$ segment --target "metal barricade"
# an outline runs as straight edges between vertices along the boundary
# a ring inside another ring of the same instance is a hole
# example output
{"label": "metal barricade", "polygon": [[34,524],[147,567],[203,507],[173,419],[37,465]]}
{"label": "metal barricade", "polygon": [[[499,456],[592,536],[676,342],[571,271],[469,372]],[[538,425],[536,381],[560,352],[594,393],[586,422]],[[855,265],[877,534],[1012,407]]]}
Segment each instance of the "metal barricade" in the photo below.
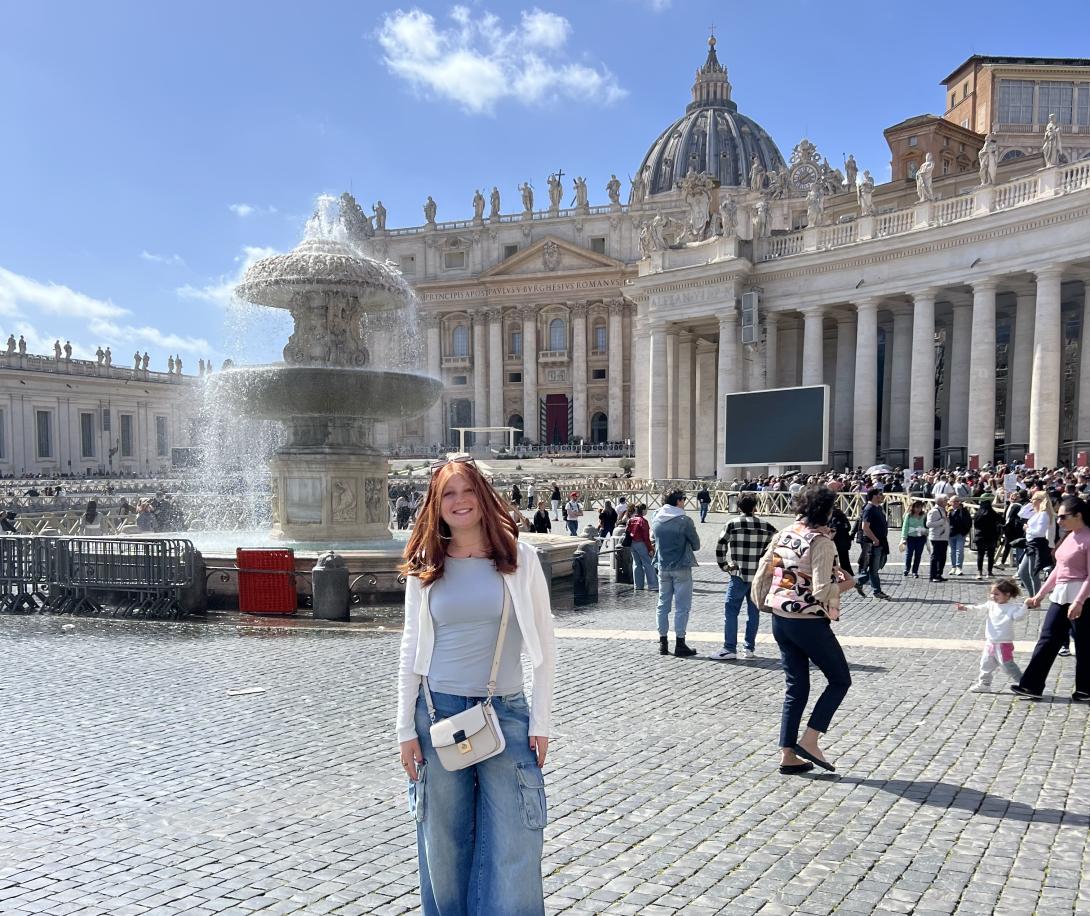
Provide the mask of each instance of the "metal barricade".
{"label": "metal barricade", "polygon": [[56,538],[53,552],[56,592],[47,603],[48,610],[72,614],[100,614],[109,609],[115,616],[176,617],[181,614],[181,594],[194,580],[195,560],[192,542],[180,539]]}
{"label": "metal barricade", "polygon": [[20,613],[37,611],[48,599],[49,572],[48,550],[43,549],[42,541],[52,541],[52,538],[38,538],[17,535],[0,537],[0,611]]}

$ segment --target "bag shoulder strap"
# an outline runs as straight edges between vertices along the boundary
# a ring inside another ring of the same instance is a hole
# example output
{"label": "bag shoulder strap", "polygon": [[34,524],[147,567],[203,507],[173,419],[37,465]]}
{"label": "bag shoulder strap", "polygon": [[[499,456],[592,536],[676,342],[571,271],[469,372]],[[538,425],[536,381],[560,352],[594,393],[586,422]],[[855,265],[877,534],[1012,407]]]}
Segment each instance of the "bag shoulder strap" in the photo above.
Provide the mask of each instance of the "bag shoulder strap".
{"label": "bag shoulder strap", "polygon": [[[502,579],[503,585],[503,601],[498,636],[491,667],[487,689],[487,695],[483,703],[486,707],[491,706],[495,691],[502,657],[502,650],[504,643],[512,609],[512,601],[506,581]],[[430,719],[433,723],[437,722],[437,717],[430,691],[427,676],[422,675],[422,686]]]}

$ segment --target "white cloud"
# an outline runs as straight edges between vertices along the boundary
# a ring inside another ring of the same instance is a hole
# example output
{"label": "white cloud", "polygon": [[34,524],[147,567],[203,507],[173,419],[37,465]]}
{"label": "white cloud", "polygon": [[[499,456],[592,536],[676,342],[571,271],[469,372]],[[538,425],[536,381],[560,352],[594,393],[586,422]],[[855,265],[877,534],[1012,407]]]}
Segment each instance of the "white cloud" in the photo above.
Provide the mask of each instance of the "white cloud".
{"label": "white cloud", "polygon": [[645,0],[647,6],[654,12],[661,12],[670,8],[672,4],[672,0]]}
{"label": "white cloud", "polygon": [[433,16],[418,9],[398,10],[385,16],[377,36],[388,70],[418,89],[453,100],[470,113],[491,113],[499,101],[510,98],[532,105],[562,97],[611,103],[626,95],[613,74],[602,64],[594,66],[573,61],[563,51],[571,32],[571,24],[565,17],[536,8],[521,12],[520,26],[507,29],[496,15],[459,5],[451,8],[452,27],[440,28]]}
{"label": "white cloud", "polygon": [[240,254],[234,257],[238,267],[233,275],[224,275],[214,282],[198,287],[187,284],[177,289],[177,294],[184,298],[208,302],[223,307],[229,306],[233,300],[235,287],[241,282],[247,269],[258,260],[280,253],[275,248],[255,246],[245,246]]}
{"label": "white cloud", "polygon": [[136,344],[148,345],[168,350],[172,353],[182,351],[203,355],[212,349],[207,339],[190,337],[164,332],[157,328],[149,326],[118,325],[112,322],[98,319],[89,322],[89,330],[105,343],[120,346],[130,347]]}
{"label": "white cloud", "polygon": [[253,205],[246,203],[233,203],[227,206],[229,210],[241,218],[245,218],[252,215],[272,215],[278,212],[276,207],[270,206],[265,207]]}
{"label": "white cloud", "polygon": [[44,283],[15,273],[0,267],[0,314],[12,316],[24,314],[23,309],[38,313],[88,319],[95,318],[113,319],[126,315],[130,312],[106,300],[100,300],[55,283]]}
{"label": "white cloud", "polygon": [[142,250],[140,254],[140,258],[150,262],[174,266],[185,266],[185,261],[179,254],[161,255]]}

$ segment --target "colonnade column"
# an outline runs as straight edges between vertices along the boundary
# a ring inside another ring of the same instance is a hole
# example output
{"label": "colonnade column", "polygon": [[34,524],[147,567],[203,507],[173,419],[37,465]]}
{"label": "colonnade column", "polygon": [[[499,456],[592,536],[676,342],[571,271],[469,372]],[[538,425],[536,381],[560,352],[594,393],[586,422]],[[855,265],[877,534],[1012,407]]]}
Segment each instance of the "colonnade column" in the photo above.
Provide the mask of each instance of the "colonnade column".
{"label": "colonnade column", "polygon": [[1036,467],[1054,467],[1058,460],[1062,358],[1061,313],[1061,291],[1062,267],[1052,266],[1036,272],[1037,287],[1034,341],[1031,375],[1031,396],[1029,416],[1029,450],[1034,456]]}
{"label": "colonnade column", "polygon": [[[503,379],[503,353],[502,310],[495,308],[485,312],[488,322],[488,426],[506,426],[506,418],[504,414]],[[495,432],[490,435],[491,444],[495,447],[506,447],[509,443],[509,436],[499,432]]]}
{"label": "colonnade column", "polygon": [[572,347],[573,438],[589,440],[588,412],[587,407],[587,338],[586,327],[587,303],[573,303],[571,307],[573,340]]}
{"label": "colonnade column", "polygon": [[[678,334],[676,329],[670,329],[666,334],[667,346],[666,361],[662,389],[666,396],[663,406],[667,419],[667,453],[666,476],[677,477],[677,453],[679,424],[678,407]],[[660,376],[656,369],[655,376]]]}
{"label": "colonnade column", "polygon": [[633,340],[630,390],[631,396],[632,419],[630,421],[635,448],[635,458],[636,464],[635,475],[639,478],[649,478],[650,452],[648,414],[647,408],[650,392],[650,351],[649,328],[646,314],[648,305],[637,306],[637,313],[633,321]]}
{"label": "colonnade column", "polygon": [[1078,396],[1077,400],[1078,408],[1075,438],[1081,442],[1090,441],[1090,293],[1090,274],[1084,274],[1082,278],[1083,286],[1083,309],[1080,333],[1080,362]]}
{"label": "colonnade column", "polygon": [[623,364],[623,318],[624,302],[620,298],[608,301],[609,322],[608,332],[608,438],[613,441],[622,441],[624,437],[623,407],[624,403]]}
{"label": "colonnade column", "polygon": [[710,434],[715,428],[716,400],[716,345],[710,341],[699,338],[696,342],[696,394],[695,417],[697,434],[694,438],[694,475],[703,477],[713,475],[716,470],[715,436]]}
{"label": "colonnade column", "polygon": [[[427,366],[427,373],[437,379],[442,379],[441,360],[441,343],[439,317],[435,315],[428,315],[421,319],[425,329],[425,338]],[[441,397],[427,410],[425,425],[426,440],[429,446],[436,443],[445,443],[447,439],[443,427],[443,398]]]}
{"label": "colonnade column", "polygon": [[538,354],[537,337],[537,309],[531,305],[519,310],[522,322],[523,390],[523,422],[524,434],[528,440],[540,444],[540,437],[537,377]]}
{"label": "colonnade column", "polygon": [[[661,480],[667,476],[668,436],[667,393],[667,333],[665,323],[656,322],[650,325],[650,354],[648,375],[646,384],[648,395],[646,411],[644,417],[648,432],[648,477]],[[654,383],[657,378],[660,382],[656,389]],[[652,397],[657,393],[659,398]]]}
{"label": "colonnade column", "polygon": [[824,307],[808,307],[802,310],[804,321],[802,385],[819,385],[823,383],[824,371]]}
{"label": "colonnade column", "polygon": [[719,316],[719,337],[717,381],[716,430],[716,464],[718,480],[726,480],[727,468],[724,462],[726,440],[725,417],[725,407],[726,395],[737,391],[739,374],[739,346],[735,305],[732,300]]}
{"label": "colonnade column", "polygon": [[[967,448],[966,456],[973,451],[969,447],[969,428],[971,361],[972,352],[971,341],[975,308],[971,309],[969,304],[963,302],[953,304],[952,342],[948,350],[948,385],[950,397],[948,446]],[[994,323],[993,319],[993,354],[994,350]]]}
{"label": "colonnade column", "polygon": [[[473,388],[474,398],[472,426],[488,426],[488,382],[487,349],[488,319],[487,313],[480,311],[472,313]],[[475,447],[487,439],[481,434],[474,434],[473,438]]]}
{"label": "colonnade column", "polygon": [[924,469],[930,469],[934,464],[934,427],[935,405],[934,356],[934,333],[935,289],[929,288],[913,292],[913,320],[911,374],[913,385],[913,393],[909,408],[909,468],[915,459],[922,456]]}
{"label": "colonnade column", "polygon": [[836,372],[834,396],[832,447],[834,451],[849,452],[852,447],[852,440],[856,338],[856,322],[854,314],[843,313],[837,316],[837,329]]}
{"label": "colonnade column", "polygon": [[993,461],[995,448],[996,338],[996,304],[997,282],[994,278],[983,278],[973,283],[973,303],[969,378],[967,446],[967,456],[978,455],[981,467]]}
{"label": "colonnade column", "polygon": [[1036,287],[1028,286],[1016,289],[1013,355],[1010,364],[1010,427],[1006,438],[1008,442],[1028,448],[1031,392],[1031,379],[1034,345],[1034,331],[1036,303]]}
{"label": "colonnade column", "polygon": [[778,388],[778,373],[779,317],[777,313],[768,313],[765,318],[765,388]]}
{"label": "colonnade column", "polygon": [[892,450],[899,450],[906,453],[908,448],[909,410],[913,389],[911,367],[912,343],[912,309],[906,305],[897,305],[892,308],[893,319],[892,340],[889,445]]}
{"label": "colonnade column", "polygon": [[693,456],[693,337],[689,332],[682,331],[678,336],[676,365],[677,369],[677,393],[678,435],[676,476],[681,479],[687,479],[692,476]]}
{"label": "colonnade column", "polygon": [[852,443],[852,460],[855,465],[866,467],[874,463],[877,432],[877,315],[878,299],[870,298],[855,303],[858,318],[857,325],[854,389],[855,410]]}

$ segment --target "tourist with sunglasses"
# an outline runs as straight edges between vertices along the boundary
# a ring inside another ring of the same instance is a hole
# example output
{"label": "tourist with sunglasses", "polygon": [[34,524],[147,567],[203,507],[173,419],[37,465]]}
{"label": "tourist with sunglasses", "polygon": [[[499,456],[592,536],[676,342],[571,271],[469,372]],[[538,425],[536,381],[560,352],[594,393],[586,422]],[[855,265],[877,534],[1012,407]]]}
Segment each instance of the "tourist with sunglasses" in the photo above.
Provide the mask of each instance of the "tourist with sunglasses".
{"label": "tourist with sunglasses", "polygon": [[[542,770],[548,750],[555,662],[554,638],[549,591],[535,548],[518,541],[516,527],[501,500],[471,460],[462,457],[437,464],[400,567],[407,577],[404,627],[399,660],[397,730],[402,765],[410,781],[410,809],[416,820],[422,909],[427,916],[445,914],[544,913],[541,861],[547,808]],[[488,697],[506,741],[503,751],[462,769],[446,770],[431,741],[431,724],[468,710]],[[532,667],[532,695],[529,705],[523,692],[522,655],[528,656]],[[501,617],[508,621],[502,637]]]}
{"label": "tourist with sunglasses", "polygon": [[1049,603],[1039,638],[1029,662],[1019,682],[1010,687],[1018,695],[1035,699],[1042,697],[1050,670],[1070,634],[1074,636],[1076,661],[1074,690],[1071,697],[1075,702],[1090,702],[1090,625],[1090,619],[1084,615],[1084,603],[1090,595],[1090,528],[1086,524],[1087,505],[1076,496],[1065,496],[1056,517],[1064,533],[1063,539],[1055,550],[1054,567],[1044,584],[1026,602],[1027,607],[1036,608],[1047,598]]}

